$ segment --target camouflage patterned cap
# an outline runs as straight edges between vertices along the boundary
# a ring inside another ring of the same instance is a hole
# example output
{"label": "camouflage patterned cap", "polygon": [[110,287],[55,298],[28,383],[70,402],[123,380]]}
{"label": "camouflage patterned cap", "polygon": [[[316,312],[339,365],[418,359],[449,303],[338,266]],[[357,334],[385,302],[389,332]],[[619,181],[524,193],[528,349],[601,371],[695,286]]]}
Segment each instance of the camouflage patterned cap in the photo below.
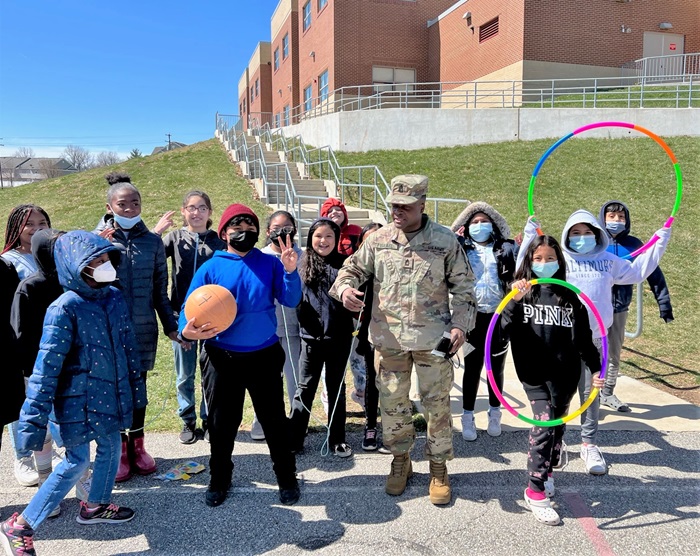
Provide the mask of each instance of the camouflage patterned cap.
{"label": "camouflage patterned cap", "polygon": [[419,201],[427,195],[428,183],[428,177],[423,175],[408,174],[410,175],[401,175],[394,177],[391,181],[391,193],[386,199],[387,204],[393,204],[406,205],[415,203]]}

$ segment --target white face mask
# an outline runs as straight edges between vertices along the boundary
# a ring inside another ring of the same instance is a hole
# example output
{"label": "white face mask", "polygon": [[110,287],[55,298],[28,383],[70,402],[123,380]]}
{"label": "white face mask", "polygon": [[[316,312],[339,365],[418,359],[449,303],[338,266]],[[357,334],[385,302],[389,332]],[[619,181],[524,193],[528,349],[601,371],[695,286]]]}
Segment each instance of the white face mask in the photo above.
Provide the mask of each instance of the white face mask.
{"label": "white face mask", "polygon": [[139,215],[130,218],[121,216],[114,213],[113,216],[116,223],[124,230],[129,230],[141,221],[141,216]]}
{"label": "white face mask", "polygon": [[110,283],[115,281],[117,277],[116,271],[112,265],[111,261],[107,261],[101,265],[94,268],[92,274],[92,278],[95,282],[102,283]]}

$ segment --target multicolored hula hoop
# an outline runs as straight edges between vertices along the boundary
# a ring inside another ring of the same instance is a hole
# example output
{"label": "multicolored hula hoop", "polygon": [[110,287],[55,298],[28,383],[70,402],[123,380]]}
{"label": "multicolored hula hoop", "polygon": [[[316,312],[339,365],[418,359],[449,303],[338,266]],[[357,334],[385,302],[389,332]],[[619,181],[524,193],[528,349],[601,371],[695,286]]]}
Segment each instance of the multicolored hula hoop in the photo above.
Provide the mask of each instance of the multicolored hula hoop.
{"label": "multicolored hula hoop", "polygon": [[[491,347],[493,332],[502,311],[514,296],[519,292],[514,288],[502,301],[497,308],[490,322],[486,336],[484,361],[488,379],[493,391],[501,403],[512,415],[529,424],[536,426],[552,427],[561,425],[570,421],[583,413],[598,395],[599,389],[593,387],[587,400],[581,405],[579,409],[561,418],[545,421],[540,421],[524,416],[514,409],[506,400],[498,388],[493,375],[491,356]],[[568,282],[553,278],[537,278],[529,281],[531,285],[544,284],[555,284],[568,288],[579,296],[594,315],[598,327],[602,334],[602,356],[600,378],[604,378],[606,373],[608,358],[608,351],[607,330],[597,309],[589,297],[576,287]]]}
{"label": "multicolored hula hoop", "polygon": [[[579,128],[558,140],[545,152],[535,166],[530,181],[528,195],[528,208],[530,217],[534,215],[533,191],[536,180],[541,167],[554,150],[567,140],[574,136],[589,130],[604,127],[621,127],[635,130],[644,134],[651,138],[664,149],[673,164],[676,178],[676,195],[674,205],[670,216],[662,227],[670,228],[679,208],[682,196],[682,173],[678,162],[673,152],[661,138],[652,132],[640,126],[631,123],[610,121],[594,123]],[[655,233],[648,242],[633,252],[620,258],[630,259],[635,257],[650,248],[659,238]],[[542,235],[542,231],[538,228],[538,234]]]}

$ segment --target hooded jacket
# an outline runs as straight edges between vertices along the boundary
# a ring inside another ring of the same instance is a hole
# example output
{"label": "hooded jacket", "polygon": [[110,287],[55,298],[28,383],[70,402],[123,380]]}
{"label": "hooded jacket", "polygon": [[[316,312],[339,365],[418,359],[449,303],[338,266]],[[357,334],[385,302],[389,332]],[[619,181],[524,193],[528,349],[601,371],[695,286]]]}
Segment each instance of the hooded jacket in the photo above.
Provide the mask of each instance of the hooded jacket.
{"label": "hooded jacket", "polygon": [[[616,284],[634,284],[645,280],[658,265],[660,259],[665,251],[671,235],[671,228],[662,228],[655,233],[660,237],[655,244],[631,262],[608,252],[609,238],[593,214],[585,210],[577,210],[567,220],[561,236],[561,245],[566,263],[566,280],[576,286],[591,299],[600,314],[606,330],[613,324],[612,286]],[[568,231],[577,223],[584,223],[590,226],[596,235],[597,243],[591,252],[581,255],[568,246]],[[537,225],[531,218],[525,227],[523,240],[518,254],[517,269],[524,257],[529,244],[537,234]],[[594,339],[603,336],[594,316],[589,309],[589,319]]]}
{"label": "hooded jacket", "polygon": [[362,229],[360,226],[349,223],[347,211],[343,203],[338,198],[330,198],[323,203],[321,209],[320,216],[326,218],[331,208],[336,206],[340,207],[344,215],[344,221],[341,227],[340,239],[338,245],[338,251],[341,255],[348,256],[354,253],[357,247]]}
{"label": "hooded jacket", "polygon": [[12,306],[11,321],[17,340],[17,354],[19,365],[26,377],[30,376],[39,350],[40,341],[43,331],[44,318],[49,305],[63,293],[63,288],[59,282],[53,255],[54,245],[61,232],[51,229],[44,229],[36,232],[31,239],[32,252],[38,268],[37,272],[21,281],[15,293]]}
{"label": "hooded jacket", "polygon": [[464,236],[457,236],[458,240],[469,260],[471,251],[475,251],[475,245],[466,229],[474,216],[480,212],[486,214],[491,220],[493,224],[493,252],[497,265],[498,276],[503,292],[508,292],[513,281],[518,247],[510,237],[511,231],[504,217],[490,205],[484,202],[473,202],[467,206],[452,224],[451,229],[456,233],[463,225],[465,229]]}
{"label": "hooded jacket", "polygon": [[16,356],[15,337],[14,332],[10,324],[10,313],[14,292],[19,282],[18,277],[13,265],[3,259],[0,259],[0,351],[3,355],[3,362],[0,368],[0,381],[2,388],[0,395],[0,427],[17,420],[25,397],[22,373]]}
{"label": "hooded jacket", "polygon": [[192,279],[197,269],[205,262],[211,258],[216,251],[226,250],[226,244],[217,234],[215,230],[208,230],[203,233],[192,232],[185,227],[167,233],[163,240],[166,258],[172,258],[172,266],[170,300],[171,306],[177,318]]}
{"label": "hooded jacket", "polygon": [[144,371],[153,369],[158,339],[158,324],[156,318],[156,311],[165,335],[178,330],[177,323],[167,293],[168,277],[164,246],[161,238],[148,230],[143,220],[125,232],[116,225],[112,215],[108,214],[103,218],[95,231],[96,234],[107,228],[116,228],[111,243],[118,248],[121,254],[121,261],[117,270],[118,280],[115,284],[123,293],[131,313],[138,342],[138,347]]}
{"label": "hooded jacket", "polygon": [[[609,240],[608,251],[618,256],[623,257],[633,252],[644,244],[638,237],[630,235],[631,221],[628,207],[620,201],[614,200],[606,203],[602,206],[599,215],[599,222],[608,234]],[[649,285],[654,295],[660,310],[660,317],[666,322],[674,321],[670,296],[664,275],[658,265],[647,279]],[[625,215],[625,229],[614,237],[607,229],[605,220],[606,208],[612,204],[618,204],[623,207]],[[615,313],[627,311],[631,303],[633,294],[633,285],[614,285],[613,290],[613,304]]]}
{"label": "hooded jacket", "polygon": [[107,241],[89,232],[75,231],[61,236],[56,242],[54,253],[59,281],[66,291],[47,309],[39,352],[27,388],[27,397],[22,407],[18,429],[21,449],[38,450],[43,446],[47,424],[52,408],[65,446],[70,447],[85,444],[96,438],[127,428],[132,424],[132,409],[146,407],[146,397],[133,327],[128,308],[122,293],[112,286],[93,289],[83,279],[82,272],[89,262],[104,253],[108,253],[113,264],[118,263],[119,250]]}
{"label": "hooded jacket", "polygon": [[[351,341],[353,329],[353,314],[344,307],[342,303],[330,296],[329,291],[335,280],[345,258],[338,253],[338,242],[331,253],[325,257],[325,275],[320,284],[315,287],[306,283],[302,279],[302,298],[297,310],[301,338],[308,340],[324,340]],[[314,227],[319,218],[310,228],[307,240],[307,250],[304,256],[306,257],[312,247],[312,239]],[[333,229],[337,239],[340,229],[331,219],[322,219]]]}

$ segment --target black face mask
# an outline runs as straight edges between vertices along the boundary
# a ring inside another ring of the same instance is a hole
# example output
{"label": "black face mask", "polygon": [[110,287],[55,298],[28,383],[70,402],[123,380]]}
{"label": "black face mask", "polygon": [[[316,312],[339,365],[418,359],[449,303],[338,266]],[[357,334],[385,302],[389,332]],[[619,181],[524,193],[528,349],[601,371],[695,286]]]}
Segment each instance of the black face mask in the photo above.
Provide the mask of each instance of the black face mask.
{"label": "black face mask", "polygon": [[254,247],[258,240],[259,232],[250,230],[242,231],[233,232],[228,236],[229,244],[231,247],[237,251],[245,253],[249,251]]}
{"label": "black face mask", "polygon": [[295,232],[288,233],[282,229],[277,230],[270,231],[269,237],[271,241],[274,245],[279,246],[280,244],[280,238],[281,240],[282,246],[286,246],[287,239],[289,236],[290,243],[294,243]]}

